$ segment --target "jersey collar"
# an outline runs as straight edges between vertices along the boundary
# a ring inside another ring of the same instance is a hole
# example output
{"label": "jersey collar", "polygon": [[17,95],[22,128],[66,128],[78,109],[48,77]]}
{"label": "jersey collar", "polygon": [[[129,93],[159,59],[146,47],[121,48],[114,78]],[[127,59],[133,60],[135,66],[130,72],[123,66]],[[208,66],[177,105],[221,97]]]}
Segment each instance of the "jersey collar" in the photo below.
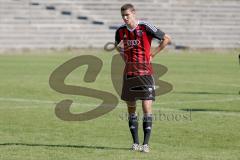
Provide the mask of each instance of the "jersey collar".
{"label": "jersey collar", "polygon": [[132,29],[129,28],[128,25],[126,25],[127,29],[131,32],[135,30],[138,26],[139,25],[139,21],[138,19],[136,27]]}

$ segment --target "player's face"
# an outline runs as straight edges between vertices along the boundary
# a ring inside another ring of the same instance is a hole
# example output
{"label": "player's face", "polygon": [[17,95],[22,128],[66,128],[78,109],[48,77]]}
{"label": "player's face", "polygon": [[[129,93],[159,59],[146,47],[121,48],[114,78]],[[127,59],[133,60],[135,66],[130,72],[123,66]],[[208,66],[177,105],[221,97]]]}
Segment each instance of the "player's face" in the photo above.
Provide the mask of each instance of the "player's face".
{"label": "player's face", "polygon": [[128,25],[130,25],[134,23],[135,19],[135,11],[133,11],[130,9],[126,10],[121,12],[121,13],[123,21]]}

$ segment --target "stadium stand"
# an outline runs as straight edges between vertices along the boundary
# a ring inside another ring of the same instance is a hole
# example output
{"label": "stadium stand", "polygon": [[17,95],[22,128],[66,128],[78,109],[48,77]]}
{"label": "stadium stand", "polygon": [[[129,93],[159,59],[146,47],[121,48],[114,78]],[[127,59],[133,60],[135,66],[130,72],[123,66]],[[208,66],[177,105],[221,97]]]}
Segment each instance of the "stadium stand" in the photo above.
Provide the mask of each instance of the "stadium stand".
{"label": "stadium stand", "polygon": [[[86,1],[80,0],[0,0],[0,49],[14,48],[18,49],[25,48],[77,48],[102,47],[108,42],[113,42],[115,30],[122,22],[119,9],[121,5],[128,1],[122,0],[90,0]],[[186,46],[192,48],[240,48],[240,0],[183,0],[179,1],[175,0],[144,0],[140,1],[134,0],[130,2],[136,6],[136,8],[140,19],[148,21],[154,24],[161,29],[171,35],[174,44],[178,46]]]}

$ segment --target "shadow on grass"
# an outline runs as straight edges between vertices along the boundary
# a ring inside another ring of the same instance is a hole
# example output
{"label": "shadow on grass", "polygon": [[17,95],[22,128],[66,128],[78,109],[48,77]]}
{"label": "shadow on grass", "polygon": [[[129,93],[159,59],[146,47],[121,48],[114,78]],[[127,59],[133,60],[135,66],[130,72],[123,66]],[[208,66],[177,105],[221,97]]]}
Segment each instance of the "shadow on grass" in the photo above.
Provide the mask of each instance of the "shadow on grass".
{"label": "shadow on grass", "polygon": [[62,145],[52,144],[36,144],[20,143],[0,143],[0,146],[23,146],[38,147],[56,147],[71,148],[79,148],[92,149],[96,149],[111,150],[129,150],[130,148],[113,147],[98,146],[94,146],[80,145],[68,145],[60,144]]}
{"label": "shadow on grass", "polygon": [[172,92],[175,94],[200,94],[205,95],[203,94],[210,95],[239,95],[239,93],[228,93],[214,92],[200,92],[202,91],[196,92],[187,92],[183,91],[181,92]]}

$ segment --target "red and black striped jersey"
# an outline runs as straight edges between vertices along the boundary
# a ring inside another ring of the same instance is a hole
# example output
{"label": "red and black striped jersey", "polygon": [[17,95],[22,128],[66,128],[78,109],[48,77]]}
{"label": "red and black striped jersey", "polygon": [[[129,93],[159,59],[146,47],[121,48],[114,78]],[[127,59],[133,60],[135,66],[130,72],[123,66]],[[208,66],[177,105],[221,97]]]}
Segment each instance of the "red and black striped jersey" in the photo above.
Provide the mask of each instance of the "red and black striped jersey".
{"label": "red and black striped jersey", "polygon": [[127,75],[152,75],[153,73],[152,66],[150,62],[150,52],[152,39],[155,38],[161,41],[162,41],[165,34],[165,33],[160,30],[153,25],[143,21],[138,21],[138,25],[133,29],[128,28],[126,24],[119,27],[116,31],[115,38],[115,42],[117,46],[121,41],[123,42],[122,51],[123,56],[126,64],[124,73]]}

